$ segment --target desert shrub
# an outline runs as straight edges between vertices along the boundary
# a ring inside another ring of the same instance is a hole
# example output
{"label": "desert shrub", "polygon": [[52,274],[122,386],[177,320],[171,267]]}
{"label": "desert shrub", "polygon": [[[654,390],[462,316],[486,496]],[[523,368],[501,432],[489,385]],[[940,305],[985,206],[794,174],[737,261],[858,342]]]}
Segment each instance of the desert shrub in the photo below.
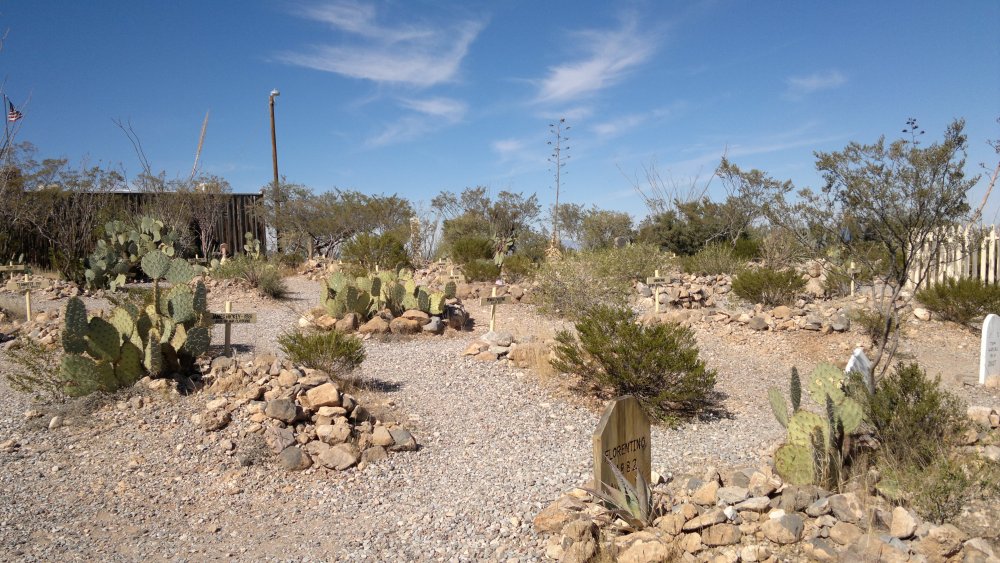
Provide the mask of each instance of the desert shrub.
{"label": "desert shrub", "polygon": [[278,335],[278,345],[292,362],[314,369],[321,370],[340,382],[349,382],[348,375],[364,361],[365,353],[362,341],[355,336],[333,331],[329,332],[296,330]]}
{"label": "desert shrub", "polygon": [[219,265],[211,271],[211,276],[216,279],[241,279],[245,281],[252,287],[264,294],[275,299],[281,299],[287,295],[288,290],[278,266],[266,260],[260,259],[254,259],[245,255],[239,255]]}
{"label": "desert shrub", "polygon": [[539,266],[529,257],[522,254],[515,254],[506,258],[503,268],[505,274],[509,276],[511,281],[516,281],[526,279],[533,277]]}
{"label": "desert shrub", "polygon": [[827,269],[825,278],[822,283],[822,287],[825,295],[831,297],[842,297],[850,295],[851,274],[845,269],[840,267],[832,267]]}
{"label": "desert shrub", "polygon": [[765,266],[774,269],[780,269],[791,268],[809,258],[811,254],[809,250],[794,234],[783,229],[774,229],[761,239],[760,246],[760,258]]}
{"label": "desert shrub", "polygon": [[937,455],[943,445],[949,444],[966,427],[965,408],[960,398],[940,388],[940,377],[932,378],[916,363],[906,364],[899,362],[893,371],[880,379],[874,394],[865,396],[862,402],[866,411],[866,416],[882,446],[882,452],[900,462],[925,466]]}
{"label": "desert shrub", "polygon": [[[851,312],[850,317],[852,321],[862,334],[868,337],[876,348],[880,346],[886,320],[885,313],[875,310],[863,309],[859,309]],[[896,321],[891,319],[890,321],[895,326]],[[890,331],[891,335],[895,330],[894,326]]]}
{"label": "desert shrub", "polygon": [[762,251],[762,243],[760,239],[745,237],[736,240],[732,247],[734,257],[743,261],[748,261],[760,259]]}
{"label": "desert shrub", "polygon": [[744,269],[746,260],[739,258],[734,251],[732,247],[727,244],[713,244],[704,247],[696,253],[682,258],[681,263],[683,270],[688,273],[703,275],[736,274]]}
{"label": "desert shrub", "polygon": [[747,269],[737,275],[732,284],[733,292],[738,296],[752,303],[760,303],[770,306],[774,306],[793,303],[798,292],[805,286],[805,282],[800,275],[793,270],[775,270],[768,268]]}
{"label": "desert shrub", "polygon": [[656,270],[666,271],[672,267],[669,259],[653,245],[637,244],[622,248],[612,248],[568,254],[562,260],[545,262],[538,271],[535,279],[538,284],[534,294],[541,309],[545,312],[573,319],[578,317],[582,312],[601,303],[624,306],[627,302],[635,281],[653,275]]}
{"label": "desert shrub", "polygon": [[989,313],[996,310],[1000,304],[1000,286],[988,285],[980,280],[972,278],[967,278],[959,280],[949,279],[942,283],[937,283],[917,292],[916,297],[927,309],[937,314],[940,318],[962,324],[968,324],[972,322],[981,320]]}
{"label": "desert shrub", "polygon": [[30,394],[37,399],[63,400],[66,396],[65,389],[65,383],[60,375],[59,369],[61,357],[57,349],[44,346],[32,338],[25,336],[21,336],[7,348],[7,356],[15,368],[4,373],[5,377],[13,389]]}
{"label": "desert shrub", "polygon": [[370,271],[374,271],[376,265],[381,269],[395,269],[411,266],[408,254],[402,241],[392,233],[384,233],[380,235],[361,233],[352,240],[344,244],[342,251],[342,257],[344,261],[360,264]]}
{"label": "desert shrub", "polygon": [[575,324],[576,335],[567,330],[557,333],[553,367],[564,373],[575,373],[602,385],[610,386],[618,395],[633,394],[654,418],[670,423],[692,416],[710,404],[710,397],[715,381],[715,371],[707,368],[704,361],[700,359],[693,331],[678,324],[669,323],[646,326],[636,323],[636,314],[626,307],[599,305],[584,313]]}
{"label": "desert shrub", "polygon": [[500,268],[494,263],[492,259],[477,259],[467,263],[463,266],[462,270],[467,280],[471,282],[482,281],[495,281],[499,276],[500,272]]}
{"label": "desert shrub", "polygon": [[453,261],[459,264],[467,264],[477,260],[488,259],[492,259],[494,254],[493,242],[488,238],[483,237],[469,236],[454,241],[451,246],[451,257]]}

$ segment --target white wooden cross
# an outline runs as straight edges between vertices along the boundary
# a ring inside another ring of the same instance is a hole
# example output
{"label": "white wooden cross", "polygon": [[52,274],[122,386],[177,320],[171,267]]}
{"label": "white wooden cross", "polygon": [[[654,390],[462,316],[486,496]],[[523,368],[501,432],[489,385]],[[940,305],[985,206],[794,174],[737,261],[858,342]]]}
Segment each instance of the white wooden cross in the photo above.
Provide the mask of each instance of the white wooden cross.
{"label": "white wooden cross", "polygon": [[496,306],[500,304],[504,304],[508,302],[507,295],[501,296],[496,296],[496,287],[494,286],[490,297],[484,297],[480,299],[481,306],[490,305],[490,322],[489,329],[492,333],[495,329]]}
{"label": "white wooden cross", "polygon": [[652,286],[654,289],[654,299],[655,313],[659,313],[660,309],[659,294],[660,286],[668,282],[667,278],[660,276],[660,271],[655,269],[654,277],[648,277],[646,281],[648,285]]}
{"label": "white wooden cross", "polygon": [[231,325],[234,323],[242,324],[243,323],[256,323],[256,313],[233,313],[231,301],[225,301],[225,313],[212,313],[212,319],[214,324],[224,324],[224,355],[229,356],[231,352]]}

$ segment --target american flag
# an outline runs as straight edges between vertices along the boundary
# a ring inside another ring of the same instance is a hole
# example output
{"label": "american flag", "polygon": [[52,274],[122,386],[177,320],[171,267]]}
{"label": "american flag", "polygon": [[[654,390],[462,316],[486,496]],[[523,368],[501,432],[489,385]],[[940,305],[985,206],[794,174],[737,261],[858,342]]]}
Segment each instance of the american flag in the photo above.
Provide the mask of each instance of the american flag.
{"label": "american flag", "polygon": [[9,111],[7,115],[7,122],[15,122],[19,120],[23,117],[23,114],[19,111],[13,106],[12,102],[8,101],[9,107]]}

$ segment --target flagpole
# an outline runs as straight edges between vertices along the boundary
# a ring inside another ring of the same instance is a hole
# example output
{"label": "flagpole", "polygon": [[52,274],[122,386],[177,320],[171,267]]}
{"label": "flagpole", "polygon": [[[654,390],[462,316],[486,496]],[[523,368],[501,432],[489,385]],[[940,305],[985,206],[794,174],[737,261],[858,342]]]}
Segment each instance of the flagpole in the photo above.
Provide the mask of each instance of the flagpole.
{"label": "flagpole", "polygon": [[[4,143],[2,149],[0,149],[0,157],[6,164],[7,152],[10,144],[9,121],[9,115],[5,115],[4,124],[5,122],[5,130]],[[8,109],[9,105],[9,101],[5,93],[3,94],[4,102],[4,109]]]}

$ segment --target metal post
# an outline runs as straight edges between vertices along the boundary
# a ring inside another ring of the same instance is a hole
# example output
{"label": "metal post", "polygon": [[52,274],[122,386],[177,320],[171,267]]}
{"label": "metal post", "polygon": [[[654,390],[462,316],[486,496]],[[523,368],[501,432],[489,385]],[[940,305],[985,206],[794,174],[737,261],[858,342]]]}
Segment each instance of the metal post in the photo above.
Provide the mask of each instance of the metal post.
{"label": "metal post", "polygon": [[275,106],[274,98],[281,94],[276,90],[272,90],[269,96],[270,122],[271,126],[272,157],[273,163],[273,199],[274,197],[276,250],[280,251],[280,237],[278,227],[278,221],[280,205],[278,162],[276,144],[276,136],[274,106]]}
{"label": "metal post", "polygon": [[[227,319],[224,325],[224,350],[223,355],[227,357],[231,356],[231,323],[227,315]],[[231,301],[224,301],[225,308],[224,309],[225,313],[232,313],[232,308]]]}

